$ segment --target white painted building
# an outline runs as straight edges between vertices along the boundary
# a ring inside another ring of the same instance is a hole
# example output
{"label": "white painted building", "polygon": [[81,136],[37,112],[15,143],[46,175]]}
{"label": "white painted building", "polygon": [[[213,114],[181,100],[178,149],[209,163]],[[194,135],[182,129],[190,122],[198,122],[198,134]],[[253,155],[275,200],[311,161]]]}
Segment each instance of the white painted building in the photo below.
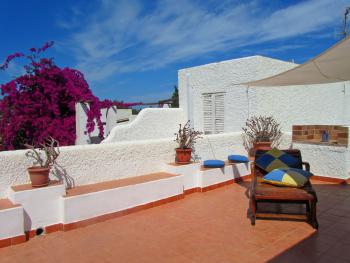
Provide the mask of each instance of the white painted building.
{"label": "white painted building", "polygon": [[349,82],[343,82],[308,85],[279,86],[255,87],[245,83],[269,77],[296,67],[296,64],[259,56],[244,58],[231,60],[180,70],[178,75],[179,81],[179,91],[180,107],[184,109],[189,119],[191,119],[195,128],[203,131],[207,134],[212,134],[226,132],[236,132],[241,131],[246,119],[254,115],[273,115],[281,124],[284,132],[291,132],[292,125],[301,124],[333,124],[350,125],[350,89]]}

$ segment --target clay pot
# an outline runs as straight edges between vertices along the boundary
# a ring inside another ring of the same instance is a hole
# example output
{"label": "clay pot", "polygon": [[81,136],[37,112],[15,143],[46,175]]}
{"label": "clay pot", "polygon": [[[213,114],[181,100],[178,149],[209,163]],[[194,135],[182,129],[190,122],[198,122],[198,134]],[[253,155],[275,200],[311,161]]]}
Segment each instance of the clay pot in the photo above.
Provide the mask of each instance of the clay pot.
{"label": "clay pot", "polygon": [[272,142],[254,142],[253,145],[253,147],[250,152],[250,156],[253,157],[255,156],[255,152],[258,150],[265,150],[267,151],[272,149],[271,146]]}
{"label": "clay pot", "polygon": [[191,157],[192,149],[190,148],[183,149],[181,148],[176,148],[176,158],[175,160],[177,164],[189,164],[191,161]]}
{"label": "clay pot", "polygon": [[33,167],[26,168],[29,174],[32,185],[32,187],[41,187],[49,185],[50,181],[49,176],[50,168],[48,168],[35,166]]}

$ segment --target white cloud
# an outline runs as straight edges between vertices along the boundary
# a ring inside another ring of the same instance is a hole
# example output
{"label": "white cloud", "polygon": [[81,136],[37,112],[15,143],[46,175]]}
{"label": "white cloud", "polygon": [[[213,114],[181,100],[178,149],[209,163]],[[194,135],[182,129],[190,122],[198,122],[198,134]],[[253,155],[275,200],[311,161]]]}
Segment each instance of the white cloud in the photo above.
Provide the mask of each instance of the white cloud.
{"label": "white cloud", "polygon": [[[170,64],[219,51],[229,51],[270,41],[287,39],[308,34],[317,36],[318,32],[324,34],[325,29],[332,31],[341,23],[341,14],[348,1],[342,0],[314,0],[302,2],[277,10],[272,6],[261,5],[262,1],[210,1],[205,5],[203,1],[179,0],[140,1],[132,0],[102,0],[97,7],[84,15],[83,23],[74,28],[70,38],[63,41],[77,59],[77,67],[82,70],[90,81],[99,81],[119,73],[138,71],[160,68]],[[70,15],[75,16],[81,16],[80,12],[75,11]],[[146,8],[144,2],[149,4]]]}

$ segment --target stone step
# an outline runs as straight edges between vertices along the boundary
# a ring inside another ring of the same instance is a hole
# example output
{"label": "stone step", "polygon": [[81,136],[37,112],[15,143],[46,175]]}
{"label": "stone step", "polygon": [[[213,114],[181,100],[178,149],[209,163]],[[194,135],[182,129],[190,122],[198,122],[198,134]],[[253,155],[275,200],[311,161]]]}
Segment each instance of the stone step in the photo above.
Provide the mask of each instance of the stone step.
{"label": "stone step", "polygon": [[143,207],[144,208],[153,206],[183,197],[183,184],[184,179],[182,175],[162,172],[129,178],[83,186],[79,186],[73,189],[67,191],[66,195],[62,197],[62,217],[64,228],[69,229],[77,227],[82,220],[84,225],[84,221],[99,217],[104,218],[109,217],[108,215],[119,213],[129,213],[131,209]]}
{"label": "stone step", "polygon": [[177,176],[180,176],[177,174],[162,172],[158,172],[160,173],[155,173],[149,174],[133,177],[114,180],[101,182],[97,183],[78,186],[67,190],[65,197],[70,197],[74,196],[87,194],[96,192],[108,190],[116,188],[129,186],[139,184],[165,179]]}
{"label": "stone step", "polygon": [[19,205],[14,204],[8,199],[0,199],[0,247],[4,247],[10,245],[24,242],[25,238],[23,224],[24,217],[23,208]]}

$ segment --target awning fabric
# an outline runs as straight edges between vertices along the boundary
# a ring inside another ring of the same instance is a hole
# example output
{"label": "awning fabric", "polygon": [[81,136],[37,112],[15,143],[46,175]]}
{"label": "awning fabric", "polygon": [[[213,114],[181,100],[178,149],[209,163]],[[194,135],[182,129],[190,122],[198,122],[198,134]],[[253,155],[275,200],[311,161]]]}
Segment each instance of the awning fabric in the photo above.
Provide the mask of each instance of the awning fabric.
{"label": "awning fabric", "polygon": [[301,85],[319,84],[337,82],[346,81],[350,80],[350,37],[347,37],[322,53],[316,57],[292,69],[271,77],[246,83],[244,83],[250,86],[278,86]]}

